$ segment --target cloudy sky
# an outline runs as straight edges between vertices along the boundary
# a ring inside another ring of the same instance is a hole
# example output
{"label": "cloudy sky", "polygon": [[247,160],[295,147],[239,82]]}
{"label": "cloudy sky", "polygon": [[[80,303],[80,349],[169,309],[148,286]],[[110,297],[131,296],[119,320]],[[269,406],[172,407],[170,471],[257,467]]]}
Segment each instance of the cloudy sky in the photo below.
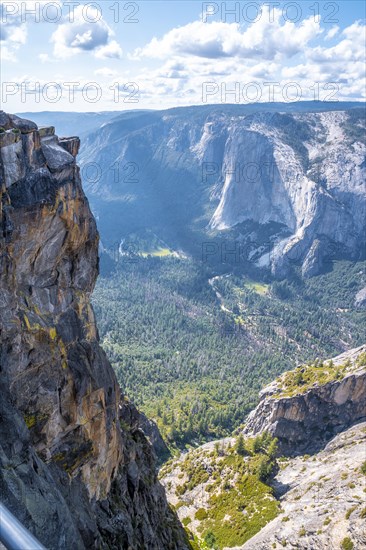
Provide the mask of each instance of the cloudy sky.
{"label": "cloudy sky", "polygon": [[332,100],[362,100],[365,96],[365,13],[363,1],[311,2],[203,2],[196,0],[167,0],[78,2],[55,0],[1,0],[1,91],[2,109],[9,111],[31,111],[54,110],[92,111],[155,108],[207,103],[245,103],[255,101]]}

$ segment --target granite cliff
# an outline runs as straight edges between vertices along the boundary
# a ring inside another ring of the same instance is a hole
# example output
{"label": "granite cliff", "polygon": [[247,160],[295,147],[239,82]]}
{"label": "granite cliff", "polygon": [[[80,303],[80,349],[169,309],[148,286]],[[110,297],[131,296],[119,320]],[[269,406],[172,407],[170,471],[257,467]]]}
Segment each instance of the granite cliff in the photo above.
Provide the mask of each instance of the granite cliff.
{"label": "granite cliff", "polygon": [[258,406],[248,417],[244,431],[245,435],[255,435],[267,430],[278,439],[280,451],[287,455],[302,454],[319,450],[333,437],[355,423],[366,419],[366,401],[365,397],[366,377],[366,345],[361,347],[351,350],[323,363],[317,362],[313,365],[299,367],[293,371],[287,372],[274,382],[262,390]]}
{"label": "granite cliff", "polygon": [[288,277],[296,266],[300,267],[304,277],[311,277],[322,272],[329,260],[345,258],[356,260],[365,257],[365,242],[364,220],[366,213],[365,177],[366,173],[364,104],[301,102],[292,104],[209,105],[150,112],[144,111],[128,112],[114,118],[88,134],[81,151],[81,164],[90,174],[86,182],[89,198],[99,217],[103,243],[107,249],[126,238],[130,232],[151,229],[171,247],[200,255],[203,242],[212,239],[220,243],[220,239],[251,245],[249,260],[260,268],[271,271],[278,278]]}
{"label": "granite cliff", "polygon": [[126,415],[115,375],[98,342],[98,333],[89,299],[98,273],[98,232],[81,185],[80,172],[75,160],[79,147],[79,138],[58,138],[53,127],[38,128],[35,123],[0,111],[0,172],[1,184],[0,223],[0,321],[1,343],[0,370],[1,399],[0,424],[0,499],[39,539],[49,549],[73,548],[78,549],[185,549],[187,544],[179,523],[167,504],[164,492],[156,478],[154,454],[151,445],[140,428],[139,413],[130,405],[130,414]]}

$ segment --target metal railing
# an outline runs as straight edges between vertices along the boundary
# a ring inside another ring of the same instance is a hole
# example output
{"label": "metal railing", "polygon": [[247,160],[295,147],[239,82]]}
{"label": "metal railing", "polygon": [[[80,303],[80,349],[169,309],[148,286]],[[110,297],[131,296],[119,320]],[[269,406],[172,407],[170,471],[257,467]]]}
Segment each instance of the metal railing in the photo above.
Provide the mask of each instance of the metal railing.
{"label": "metal railing", "polygon": [[47,550],[16,518],[1,502],[0,504],[0,542],[5,546],[7,550]]}

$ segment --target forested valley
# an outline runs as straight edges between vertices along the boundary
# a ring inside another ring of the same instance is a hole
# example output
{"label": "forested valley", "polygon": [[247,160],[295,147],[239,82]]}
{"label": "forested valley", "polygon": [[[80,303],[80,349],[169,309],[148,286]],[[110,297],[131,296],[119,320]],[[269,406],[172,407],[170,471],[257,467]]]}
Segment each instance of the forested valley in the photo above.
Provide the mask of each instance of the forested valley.
{"label": "forested valley", "polygon": [[165,440],[172,450],[230,434],[243,423],[246,415],[257,403],[258,391],[280,373],[302,362],[327,357],[362,343],[362,328],[366,314],[354,307],[355,294],[363,287],[364,262],[336,261],[326,273],[307,280],[294,276],[291,281],[254,280],[244,273],[235,273],[232,269],[217,276],[214,267],[200,261],[163,254],[138,256],[120,261],[112,271],[102,273],[93,296],[93,300],[102,344],[111,360],[123,390],[143,412],[156,421]]}

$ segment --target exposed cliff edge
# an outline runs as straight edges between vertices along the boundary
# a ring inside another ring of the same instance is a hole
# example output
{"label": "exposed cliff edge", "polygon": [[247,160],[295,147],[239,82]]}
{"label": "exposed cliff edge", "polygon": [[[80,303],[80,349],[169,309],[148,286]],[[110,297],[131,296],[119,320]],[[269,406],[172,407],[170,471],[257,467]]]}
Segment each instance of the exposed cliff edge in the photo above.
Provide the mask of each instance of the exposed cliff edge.
{"label": "exposed cliff edge", "polygon": [[81,186],[80,174],[75,159],[79,146],[79,138],[57,138],[52,127],[38,129],[35,123],[0,111],[1,232],[0,237],[0,320],[1,342],[0,375],[1,392],[0,429],[0,499],[50,550],[63,548],[174,549],[187,548],[183,531],[167,504],[164,492],[157,480],[151,446],[136,423],[121,415],[120,392],[113,370],[99,345],[94,316],[89,300],[98,272],[98,235],[94,219]]}
{"label": "exposed cliff edge", "polygon": [[366,418],[366,345],[344,353],[329,361],[299,368],[284,374],[260,393],[261,399],[257,407],[248,417],[244,430],[245,435],[250,435],[268,431],[279,440],[280,451],[287,455],[293,455],[316,451],[323,447],[333,436],[354,424]]}

